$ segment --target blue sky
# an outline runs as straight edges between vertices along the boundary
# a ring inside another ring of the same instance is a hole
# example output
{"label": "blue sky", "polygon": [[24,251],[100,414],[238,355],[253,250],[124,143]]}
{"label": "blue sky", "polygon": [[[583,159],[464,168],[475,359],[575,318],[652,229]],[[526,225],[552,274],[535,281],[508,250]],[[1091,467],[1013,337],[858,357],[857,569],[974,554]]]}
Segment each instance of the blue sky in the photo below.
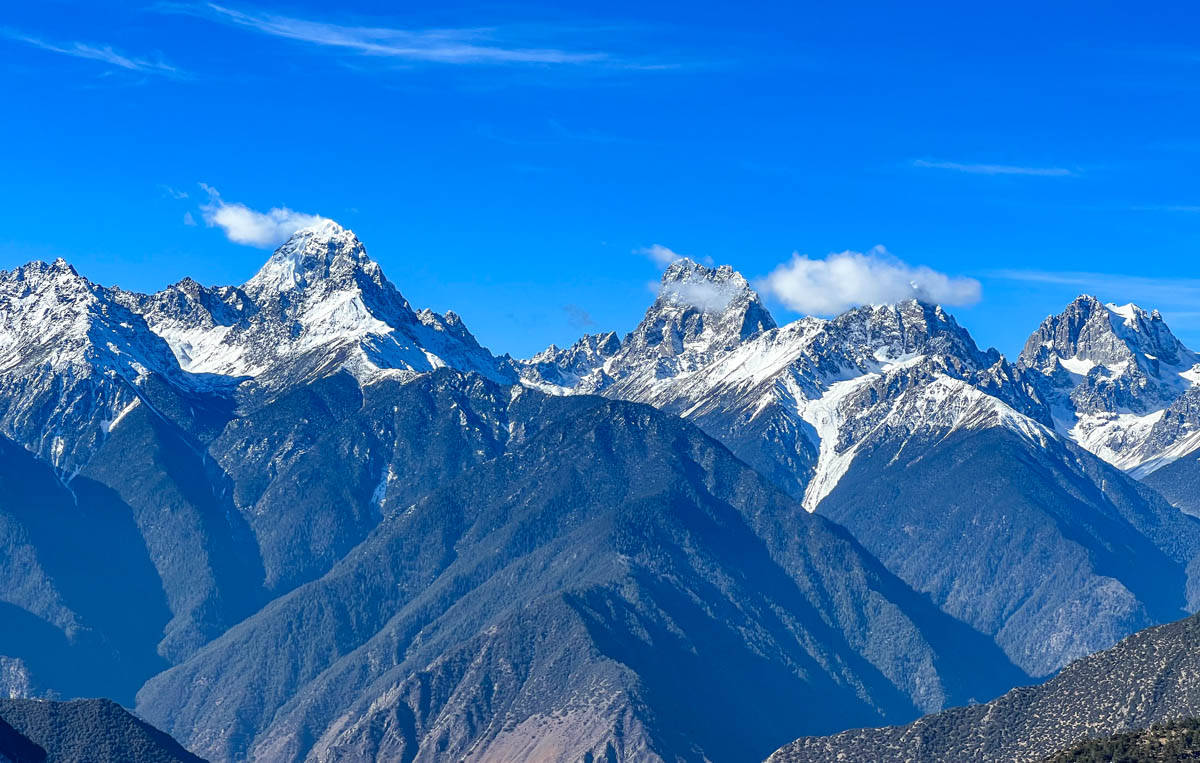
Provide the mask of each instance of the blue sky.
{"label": "blue sky", "polygon": [[323,215],[354,229],[414,306],[457,311],[493,351],[524,355],[587,331],[631,329],[650,301],[660,267],[652,246],[728,264],[763,282],[778,319],[831,308],[916,279],[946,301],[979,341],[1013,355],[1038,321],[1082,291],[1159,308],[1185,341],[1200,347],[1200,133],[1200,10],[1193,3],[1016,3],[984,9],[959,3],[429,3],[44,2],[8,6],[0,20],[1,118],[0,267],[63,255],[96,282],[150,291],[189,274],[204,283],[241,283],[267,258],[270,249],[235,242],[207,219],[219,203]]}

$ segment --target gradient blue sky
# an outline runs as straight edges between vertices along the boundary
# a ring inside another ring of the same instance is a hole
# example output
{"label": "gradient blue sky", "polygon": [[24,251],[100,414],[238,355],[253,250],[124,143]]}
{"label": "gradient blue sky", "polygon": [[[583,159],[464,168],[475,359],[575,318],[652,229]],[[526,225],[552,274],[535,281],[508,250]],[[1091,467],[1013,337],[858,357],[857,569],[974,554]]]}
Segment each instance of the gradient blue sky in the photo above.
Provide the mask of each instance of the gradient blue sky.
{"label": "gradient blue sky", "polygon": [[[206,183],[226,202],[324,215],[353,228],[414,306],[456,310],[491,349],[523,356],[586,331],[631,329],[651,299],[660,265],[639,250],[654,245],[733,266],[755,279],[799,253],[815,258],[884,245],[896,260],[981,282],[978,304],[951,308],[981,343],[1013,355],[1040,319],[1082,291],[1159,308],[1186,342],[1200,347],[1200,132],[1200,7],[1193,3],[1054,3],[1050,4],[689,2],[423,3],[62,2],[8,4],[0,20],[0,146],[0,268],[63,255],[96,282],[150,291],[189,274],[204,283],[240,283],[256,270],[270,250],[231,242],[222,228],[205,224]],[[781,322],[796,315],[774,296],[771,305]]]}

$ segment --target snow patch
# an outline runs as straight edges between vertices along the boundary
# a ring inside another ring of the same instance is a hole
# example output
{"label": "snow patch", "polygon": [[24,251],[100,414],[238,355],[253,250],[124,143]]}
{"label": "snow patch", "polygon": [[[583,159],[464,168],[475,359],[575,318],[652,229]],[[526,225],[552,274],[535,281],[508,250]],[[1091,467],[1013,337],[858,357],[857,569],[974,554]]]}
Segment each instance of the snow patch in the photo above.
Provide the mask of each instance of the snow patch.
{"label": "snow patch", "polygon": [[1058,362],[1064,369],[1073,374],[1080,376],[1086,376],[1097,364],[1092,360],[1074,357],[1070,358],[1063,358],[1059,357]]}
{"label": "snow patch", "polygon": [[1169,447],[1159,452],[1153,457],[1144,461],[1128,471],[1135,479],[1141,479],[1163,467],[1194,453],[1200,446],[1200,431],[1195,431],[1176,441]]}
{"label": "snow patch", "polygon": [[140,403],[140,398],[134,398],[130,403],[117,412],[113,418],[102,420],[100,424],[102,431],[106,434],[110,433],[125,416],[137,407]]}
{"label": "snow patch", "polygon": [[[1000,427],[1015,433],[1039,447],[1045,448],[1055,436],[1052,431],[998,399],[962,380],[940,374],[927,383],[909,389],[891,401],[888,409],[882,416],[868,408],[843,405],[860,389],[880,377],[879,373],[868,373],[857,379],[834,383],[820,399],[802,404],[801,415],[815,430],[819,439],[819,456],[813,477],[806,489],[802,505],[811,512],[830,494],[847,472],[862,445],[870,441],[874,434],[882,430],[905,431],[907,436],[932,435],[943,438],[960,429],[979,430]],[[864,416],[873,416],[873,424],[867,432],[856,432],[848,447],[839,450],[838,446],[847,439],[842,434],[844,425]]]}
{"label": "snow patch", "polygon": [[1131,303],[1123,305],[1117,305],[1113,303],[1108,303],[1105,306],[1109,311],[1123,319],[1125,326],[1134,327],[1136,320],[1136,314],[1139,309],[1135,304]]}
{"label": "snow patch", "polygon": [[817,464],[813,476],[806,488],[802,503],[810,513],[830,493],[845,474],[857,453],[857,443],[843,451],[838,452],[839,435],[845,420],[841,407],[842,402],[878,377],[874,372],[854,379],[832,383],[819,399],[800,403],[798,411],[802,419],[812,426],[817,435],[819,452]]}
{"label": "snow patch", "polygon": [[381,507],[386,497],[387,490],[390,484],[396,477],[393,467],[389,464],[386,470],[382,472],[381,477],[371,496],[371,502],[377,506]]}

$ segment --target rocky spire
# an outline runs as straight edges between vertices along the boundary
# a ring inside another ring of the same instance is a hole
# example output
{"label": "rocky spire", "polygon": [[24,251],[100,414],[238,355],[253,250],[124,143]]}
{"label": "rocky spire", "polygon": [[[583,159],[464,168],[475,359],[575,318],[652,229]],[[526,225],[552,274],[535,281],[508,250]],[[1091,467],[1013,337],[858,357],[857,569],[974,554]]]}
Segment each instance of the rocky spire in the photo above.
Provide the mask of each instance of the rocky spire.
{"label": "rocky spire", "polygon": [[[1024,365],[1050,370],[1048,366],[1062,358],[1097,365],[1111,366],[1132,361],[1142,366],[1176,365],[1189,359],[1191,354],[1173,334],[1157,310],[1149,312],[1134,304],[1119,305],[1102,303],[1092,295],[1081,295],[1069,304],[1062,313],[1047,317],[1036,332],[1030,336],[1021,354]],[[1159,361],[1148,364],[1144,361]]]}
{"label": "rocky spire", "polygon": [[298,230],[276,250],[258,272],[241,289],[256,302],[272,298],[281,293],[295,290],[301,291],[313,288],[348,288],[355,285],[380,288],[386,282],[378,265],[368,255],[365,247],[354,233],[331,220],[325,220],[314,225]]}
{"label": "rocky spire", "polygon": [[680,258],[671,264],[663,274],[658,296],[637,327],[625,341],[622,354],[627,357],[679,359],[682,370],[700,357],[731,350],[762,331],[775,328],[776,323],[746,279],[729,266],[707,267],[686,258]]}

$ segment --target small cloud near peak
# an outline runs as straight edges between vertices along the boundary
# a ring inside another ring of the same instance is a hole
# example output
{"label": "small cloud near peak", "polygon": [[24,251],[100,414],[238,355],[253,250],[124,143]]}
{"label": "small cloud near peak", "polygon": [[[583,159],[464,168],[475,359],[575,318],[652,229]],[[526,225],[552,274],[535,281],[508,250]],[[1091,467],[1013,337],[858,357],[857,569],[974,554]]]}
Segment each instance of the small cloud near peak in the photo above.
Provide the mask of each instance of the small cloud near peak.
{"label": "small cloud near peak", "polygon": [[223,200],[216,189],[201,182],[200,187],[209,195],[209,201],[201,207],[202,216],[207,226],[221,228],[229,240],[235,243],[264,248],[273,247],[281,243],[298,230],[327,221],[327,219],[318,215],[297,212],[286,207],[277,207],[261,212],[240,203],[230,203]]}
{"label": "small cloud near peak", "polygon": [[711,256],[693,257],[680,254],[667,247],[660,244],[652,244],[652,245],[635,249],[634,253],[647,257],[660,267],[665,268],[677,260],[686,258],[710,266],[714,263]]}

